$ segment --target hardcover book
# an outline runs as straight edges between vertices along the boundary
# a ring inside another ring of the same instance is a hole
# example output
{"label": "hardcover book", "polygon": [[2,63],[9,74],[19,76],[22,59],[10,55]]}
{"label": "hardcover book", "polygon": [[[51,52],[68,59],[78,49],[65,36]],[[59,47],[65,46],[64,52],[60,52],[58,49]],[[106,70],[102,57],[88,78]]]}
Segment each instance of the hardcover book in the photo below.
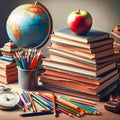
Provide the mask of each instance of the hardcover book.
{"label": "hardcover book", "polygon": [[55,69],[51,68],[46,68],[44,73],[42,73],[44,74],[40,76],[45,76],[51,78],[51,76],[56,78],[57,79],[62,79],[67,80],[65,81],[72,80],[82,82],[89,83],[95,85],[99,85],[101,84],[112,77],[113,76],[117,74],[118,74],[118,70],[117,69],[113,69],[106,72],[100,76],[98,77],[93,77],[86,75],[86,76],[82,74],[78,74],[76,73],[70,72],[63,70],[56,69],[54,68]]}
{"label": "hardcover book", "polygon": [[90,59],[83,57],[74,55],[70,53],[60,50],[59,51],[55,49],[49,49],[49,53],[52,54],[54,54],[64,57],[74,60],[84,62],[82,63],[86,63],[86,62],[93,65],[105,63],[103,62],[107,62],[111,60],[114,60],[114,55],[115,54],[111,55],[97,59]]}
{"label": "hardcover book", "polygon": [[17,67],[16,62],[12,62],[3,60],[0,60],[0,67],[3,68],[7,69],[8,68],[16,67],[16,65]]}
{"label": "hardcover book", "polygon": [[99,85],[94,85],[87,83],[86,83],[79,81],[72,80],[58,79],[57,78],[53,76],[51,77],[41,76],[41,80],[40,81],[44,84],[52,84],[52,85],[66,88],[70,89],[71,87],[74,91],[75,90],[82,92],[85,92],[90,94],[97,95],[99,93],[108,86],[115,82],[116,81],[118,81],[119,77],[119,75],[117,74],[111,77],[111,78]]}
{"label": "hardcover book", "polygon": [[63,38],[67,38],[71,40],[71,39],[75,41],[86,43],[88,43],[101,40],[102,39],[108,38],[109,36],[110,35],[106,32],[95,30],[92,29],[87,33],[83,35],[79,35],[75,34],[72,32],[71,31],[67,26],[66,28],[58,29],[54,31],[54,34],[61,37],[62,35]]}
{"label": "hardcover book", "polygon": [[112,44],[113,43],[113,39],[112,38],[108,38],[100,40],[101,41],[96,41],[89,43],[83,43],[79,41],[70,40],[66,38],[59,37],[54,35],[51,35],[50,38],[50,40],[58,44],[62,44],[76,47],[79,47],[91,49],[102,46],[108,44]]}
{"label": "hardcover book", "polygon": [[62,63],[67,63],[73,65],[79,66],[83,68],[86,68],[92,70],[97,70],[102,68],[114,62],[113,60],[106,62],[105,62],[101,64],[91,64],[87,62],[84,62],[76,60],[63,56],[62,56],[55,54],[50,54],[50,59],[53,61],[59,62],[58,61]]}
{"label": "hardcover book", "polygon": [[66,49],[70,51],[74,52],[78,51],[79,53],[79,51],[89,53],[93,54],[91,53],[98,53],[102,51],[104,51],[108,49],[111,49],[113,46],[114,45],[110,43],[108,44],[103,45],[99,47],[97,47],[93,49],[85,48],[81,47],[77,47],[76,45],[76,47],[69,45],[59,44],[61,43],[58,44],[54,42],[52,42],[50,47],[54,48],[58,48],[59,50],[62,49],[60,50],[65,49]]}
{"label": "hardcover book", "polygon": [[54,68],[62,70],[65,70],[70,72],[74,72],[80,74],[78,73],[82,74],[96,77],[99,76],[109,70],[116,68],[117,70],[116,65],[117,67],[116,63],[112,63],[100,69],[95,71],[87,69],[88,68],[83,68],[79,66],[73,65],[66,63],[62,63],[50,60],[51,59],[43,59],[43,61],[42,65],[47,67],[50,68],[48,67],[53,68]]}
{"label": "hardcover book", "polygon": [[102,101],[103,99],[104,98],[108,95],[114,90],[117,89],[118,85],[117,86],[118,81],[114,82],[114,83],[107,87],[102,91],[100,93],[96,95],[89,94],[85,92],[81,92],[76,90],[71,89],[73,88],[68,89],[63,87],[55,86],[51,84],[43,84],[44,88],[48,90],[53,92],[57,92],[63,94],[70,95],[71,96],[83,98],[96,101]]}
{"label": "hardcover book", "polygon": [[114,49],[112,48],[101,51],[97,53],[89,53],[78,50],[68,49],[67,46],[65,50],[65,48],[61,49],[58,47],[59,48],[53,47],[49,47],[49,51],[54,51],[54,50],[59,52],[60,51],[65,52],[72,55],[79,57],[81,57],[89,59],[98,59],[109,56],[114,54]]}
{"label": "hardcover book", "polygon": [[8,76],[4,76],[0,75],[0,82],[7,84],[15,82],[18,80],[18,74],[13,74],[15,75]]}

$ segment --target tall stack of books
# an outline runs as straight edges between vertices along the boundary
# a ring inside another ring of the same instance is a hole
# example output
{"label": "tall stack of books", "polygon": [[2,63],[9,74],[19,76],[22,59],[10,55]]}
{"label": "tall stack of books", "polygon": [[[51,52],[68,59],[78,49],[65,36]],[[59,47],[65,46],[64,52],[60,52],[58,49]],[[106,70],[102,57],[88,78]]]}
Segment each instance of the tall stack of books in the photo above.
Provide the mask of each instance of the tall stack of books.
{"label": "tall stack of books", "polygon": [[113,45],[114,51],[116,57],[115,58],[116,63],[117,61],[117,65],[120,72],[120,25],[117,25],[117,27],[116,25],[110,34],[110,37],[114,39]]}
{"label": "tall stack of books", "polygon": [[115,89],[117,88],[117,83],[119,78],[118,71],[116,64],[114,61],[113,39],[109,37],[109,34],[105,32],[96,30],[90,30],[87,34],[83,35],[77,35],[71,32],[69,28],[62,28],[64,29],[55,30],[53,34],[51,34],[50,38],[51,42],[51,46],[49,48],[50,57],[48,58],[43,59],[43,63],[42,64],[45,69],[45,72],[41,76],[41,80],[40,80],[42,83],[44,88],[48,90],[78,97],[81,97],[93,100],[99,101],[109,94]]}
{"label": "tall stack of books", "polygon": [[3,47],[1,48],[0,49],[0,50],[2,54],[2,56],[0,56],[0,82],[8,84],[9,83],[11,83],[17,81],[18,77],[18,73],[15,60],[14,61],[13,54],[14,52],[19,50],[21,49],[17,47],[16,44],[12,43],[14,42],[8,41],[10,42],[5,43]]}

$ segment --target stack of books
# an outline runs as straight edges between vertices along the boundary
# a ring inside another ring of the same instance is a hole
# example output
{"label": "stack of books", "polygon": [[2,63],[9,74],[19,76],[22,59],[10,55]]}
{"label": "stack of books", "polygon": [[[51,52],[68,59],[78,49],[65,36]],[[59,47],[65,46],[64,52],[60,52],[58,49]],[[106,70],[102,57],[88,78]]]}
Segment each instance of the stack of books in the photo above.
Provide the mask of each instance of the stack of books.
{"label": "stack of books", "polygon": [[0,82],[8,84],[9,83],[11,83],[17,81],[18,77],[18,73],[15,60],[14,61],[13,54],[14,52],[19,50],[21,49],[17,47],[16,44],[12,43],[14,42],[8,41],[10,42],[5,43],[3,47],[1,48],[0,49],[2,56],[0,56]]}
{"label": "stack of books", "polygon": [[116,25],[110,34],[110,37],[114,39],[113,45],[114,51],[116,57],[115,60],[117,63],[118,69],[120,69],[120,25],[117,25],[117,27]]}
{"label": "stack of books", "polygon": [[117,88],[117,84],[119,77],[118,70],[116,64],[114,61],[113,39],[109,37],[109,34],[105,32],[96,30],[90,30],[87,34],[83,35],[77,35],[71,32],[69,28],[62,28],[64,29],[55,30],[53,34],[50,35],[51,45],[48,50],[50,54],[49,58],[47,58],[43,59],[43,63],[42,64],[45,69],[45,71],[41,77],[41,81],[45,89],[61,93],[89,99],[99,101],[105,97],[107,95]]}

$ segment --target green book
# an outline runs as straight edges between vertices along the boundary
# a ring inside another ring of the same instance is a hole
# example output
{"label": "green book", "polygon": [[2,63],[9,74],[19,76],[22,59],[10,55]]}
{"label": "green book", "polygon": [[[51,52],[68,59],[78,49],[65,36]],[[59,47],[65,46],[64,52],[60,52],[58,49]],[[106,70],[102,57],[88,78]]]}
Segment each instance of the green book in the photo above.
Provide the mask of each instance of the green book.
{"label": "green book", "polygon": [[101,31],[92,29],[87,33],[82,35],[79,35],[72,32],[71,31],[67,26],[66,28],[58,29],[54,31],[54,34],[60,37],[61,37],[72,40],[85,43],[89,43],[92,42],[97,41],[108,38],[109,36],[110,35],[106,32]]}

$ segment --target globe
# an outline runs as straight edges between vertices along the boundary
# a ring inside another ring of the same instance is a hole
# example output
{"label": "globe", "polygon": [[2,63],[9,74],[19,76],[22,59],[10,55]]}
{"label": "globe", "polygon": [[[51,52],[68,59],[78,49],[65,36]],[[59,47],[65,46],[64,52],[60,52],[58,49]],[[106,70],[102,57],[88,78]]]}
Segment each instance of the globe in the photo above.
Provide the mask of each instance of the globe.
{"label": "globe", "polygon": [[46,43],[49,37],[49,35],[52,31],[52,19],[50,14],[48,10],[45,6],[38,2],[34,4],[24,4],[19,6],[12,11],[9,16],[6,23],[6,29],[9,39],[15,43],[18,47],[23,48],[31,48],[40,47]]}

